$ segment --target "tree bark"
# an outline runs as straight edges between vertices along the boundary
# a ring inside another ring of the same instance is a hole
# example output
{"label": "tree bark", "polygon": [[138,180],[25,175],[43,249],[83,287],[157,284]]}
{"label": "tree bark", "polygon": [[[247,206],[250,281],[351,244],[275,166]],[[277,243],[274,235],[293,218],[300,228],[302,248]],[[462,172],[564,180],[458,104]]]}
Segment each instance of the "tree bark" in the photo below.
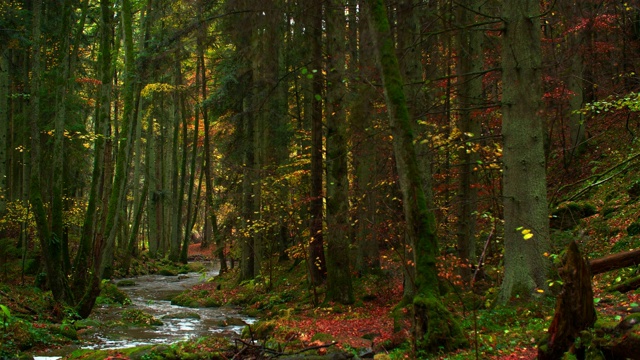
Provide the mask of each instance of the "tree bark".
{"label": "tree bark", "polygon": [[[502,50],[502,96],[503,174],[504,238],[505,249],[504,258],[505,272],[499,298],[500,303],[506,303],[514,299],[528,300],[539,290],[546,290],[549,267],[549,261],[543,254],[550,249],[546,178],[546,168],[544,146],[544,123],[540,112],[542,108],[542,91],[540,25],[539,2],[532,0],[506,0],[503,5],[503,17],[505,21]],[[532,239],[524,239],[522,231],[533,233]]]}

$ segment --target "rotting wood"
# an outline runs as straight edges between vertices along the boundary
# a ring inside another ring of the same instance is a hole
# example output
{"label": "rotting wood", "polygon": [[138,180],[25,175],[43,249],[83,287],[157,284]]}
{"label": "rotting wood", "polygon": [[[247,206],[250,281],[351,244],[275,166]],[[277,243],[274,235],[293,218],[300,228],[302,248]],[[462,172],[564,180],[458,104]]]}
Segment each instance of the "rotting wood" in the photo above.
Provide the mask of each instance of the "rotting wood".
{"label": "rotting wood", "polygon": [[593,293],[591,281],[592,277],[589,265],[580,253],[575,240],[568,245],[562,260],[562,266],[557,270],[563,281],[562,291],[557,297],[554,317],[546,335],[539,344],[538,360],[552,360],[562,358],[563,354],[571,349],[582,331],[592,327],[595,323],[597,317],[593,302]]}

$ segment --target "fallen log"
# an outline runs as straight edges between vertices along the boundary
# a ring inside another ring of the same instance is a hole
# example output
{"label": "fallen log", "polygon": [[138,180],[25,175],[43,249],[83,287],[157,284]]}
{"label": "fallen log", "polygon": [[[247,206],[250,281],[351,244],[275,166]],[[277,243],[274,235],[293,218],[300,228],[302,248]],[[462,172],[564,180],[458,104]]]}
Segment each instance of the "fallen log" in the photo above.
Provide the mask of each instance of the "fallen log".
{"label": "fallen log", "polygon": [[625,293],[636,289],[640,287],[640,276],[637,276],[630,279],[628,279],[621,283],[610,287],[610,288],[607,290],[612,292],[617,291],[621,293]]}
{"label": "fallen log", "polygon": [[640,264],[640,249],[612,254],[599,258],[590,260],[589,263],[591,270],[591,274],[595,275],[622,268]]}
{"label": "fallen log", "polygon": [[555,360],[563,358],[563,354],[571,349],[582,331],[592,327],[595,323],[597,317],[593,301],[593,292],[591,283],[592,277],[588,263],[581,255],[575,241],[569,244],[562,258],[562,266],[557,270],[563,281],[561,293],[557,297],[554,317],[546,335],[539,343],[538,360]]}

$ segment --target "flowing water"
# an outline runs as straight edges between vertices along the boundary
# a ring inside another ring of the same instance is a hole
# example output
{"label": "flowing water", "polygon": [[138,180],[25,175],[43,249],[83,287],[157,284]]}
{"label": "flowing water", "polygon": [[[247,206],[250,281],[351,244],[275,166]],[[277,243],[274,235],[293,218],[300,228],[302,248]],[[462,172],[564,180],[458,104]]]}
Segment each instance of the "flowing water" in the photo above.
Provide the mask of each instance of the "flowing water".
{"label": "flowing water", "polygon": [[[132,304],[123,308],[114,306],[96,306],[90,318],[97,320],[104,325],[120,320],[122,311],[126,309],[137,309],[153,316],[162,321],[163,325],[146,327],[128,326],[101,326],[91,330],[80,336],[86,343],[80,346],[81,348],[102,349],[116,349],[151,344],[169,344],[184,340],[215,334],[232,337],[237,336],[242,330],[245,324],[253,323],[254,319],[241,315],[239,309],[230,307],[210,308],[186,308],[170,304],[170,299],[181,292],[217,274],[217,270],[213,270],[204,274],[198,273],[192,273],[176,276],[148,275],[131,278],[135,285],[119,288],[130,296]],[[60,351],[36,356],[35,360],[56,359],[72,351],[74,349],[61,349]]]}

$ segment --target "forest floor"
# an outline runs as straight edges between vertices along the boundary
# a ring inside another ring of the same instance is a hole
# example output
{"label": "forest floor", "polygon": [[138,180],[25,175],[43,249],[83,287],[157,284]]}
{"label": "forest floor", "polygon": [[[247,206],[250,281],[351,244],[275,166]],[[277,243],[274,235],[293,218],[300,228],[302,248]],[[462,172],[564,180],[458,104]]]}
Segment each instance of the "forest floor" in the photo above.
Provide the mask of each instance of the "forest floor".
{"label": "forest floor", "polygon": [[[279,354],[303,351],[320,355],[338,350],[363,358],[374,353],[387,355],[389,359],[407,359],[420,358],[411,349],[410,309],[399,307],[403,291],[401,262],[391,249],[384,249],[382,271],[370,274],[354,274],[355,303],[350,306],[324,302],[325,286],[309,287],[303,253],[292,253],[289,260],[265,264],[263,274],[254,280],[238,283],[237,269],[231,270],[193,288],[174,299],[177,304],[228,304],[241,307],[246,314],[259,318],[258,322],[245,329],[243,339],[259,341],[262,347]],[[540,295],[538,300],[526,303],[516,302],[507,306],[497,306],[494,301],[499,290],[502,266],[499,246],[492,256],[486,259],[482,277],[472,288],[462,283],[456,273],[459,264],[451,254],[439,259],[444,303],[457,318],[468,343],[466,347],[453,352],[432,355],[427,358],[443,360],[478,359],[534,359],[537,354],[537,344],[547,331],[554,314],[555,296],[563,285],[556,279],[549,282],[551,291]],[[62,308],[52,303],[51,294],[32,285],[37,282],[35,274],[26,275],[23,287],[18,257],[12,260],[10,256],[5,258],[0,271],[0,359],[11,358],[18,353],[28,353],[61,346],[81,339],[86,323],[74,319],[69,309]],[[590,200],[598,212],[577,222],[574,226],[553,231],[554,251],[557,255],[569,241],[577,240],[583,254],[591,259],[612,253],[640,248],[640,219],[640,201],[612,195],[620,193],[618,184]],[[640,311],[640,291],[621,293],[610,290],[611,286],[638,275],[637,266],[597,275],[593,278],[594,300],[600,324],[616,326],[628,316]],[[217,338],[186,343],[172,347],[175,356],[194,355],[221,346]],[[154,261],[144,259],[134,261],[132,268],[138,273],[165,271],[172,266],[166,260]],[[190,257],[212,258],[212,249],[201,249],[198,243],[190,246]],[[584,334],[581,344],[582,348],[598,350],[591,338],[602,335],[595,330]],[[223,354],[221,358],[232,358],[238,347]],[[626,333],[614,333],[605,341],[614,341],[611,336],[624,337]],[[85,353],[77,358],[89,359]],[[124,306],[114,302],[111,306]]]}

